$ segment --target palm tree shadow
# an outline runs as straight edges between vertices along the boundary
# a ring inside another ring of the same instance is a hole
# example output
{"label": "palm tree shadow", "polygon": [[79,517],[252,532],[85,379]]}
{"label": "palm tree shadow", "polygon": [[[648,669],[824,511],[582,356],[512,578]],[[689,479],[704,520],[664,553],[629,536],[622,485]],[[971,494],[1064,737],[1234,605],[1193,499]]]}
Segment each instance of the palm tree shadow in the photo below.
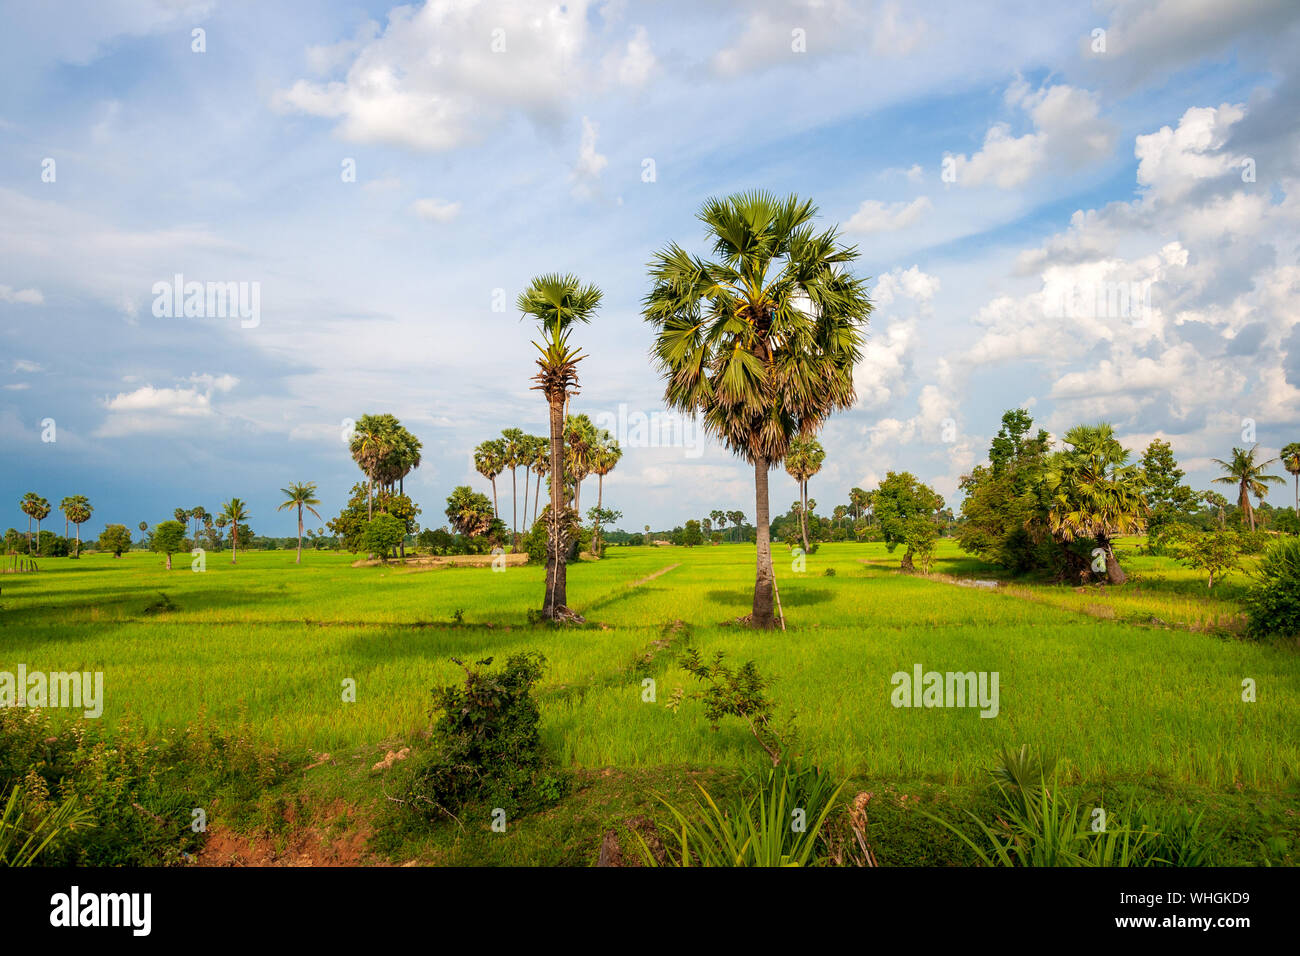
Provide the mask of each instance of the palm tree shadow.
{"label": "palm tree shadow", "polygon": [[[829,602],[834,595],[827,589],[810,589],[792,588],[781,592],[782,605],[786,607],[801,607]],[[710,602],[732,607],[751,607],[753,602],[753,590],[740,591],[719,589],[707,592],[706,596]]]}

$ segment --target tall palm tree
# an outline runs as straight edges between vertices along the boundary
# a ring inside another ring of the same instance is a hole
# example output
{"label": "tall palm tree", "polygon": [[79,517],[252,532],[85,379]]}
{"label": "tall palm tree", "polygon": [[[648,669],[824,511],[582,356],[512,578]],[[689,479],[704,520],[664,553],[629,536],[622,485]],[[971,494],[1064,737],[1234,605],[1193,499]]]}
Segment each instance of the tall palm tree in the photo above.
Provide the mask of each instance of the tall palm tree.
{"label": "tall palm tree", "polygon": [[850,490],[849,497],[849,502],[855,521],[862,518],[863,510],[868,506],[868,493],[863,488],[855,487]]}
{"label": "tall palm tree", "polygon": [[524,317],[531,317],[539,324],[540,340],[533,343],[540,353],[533,388],[541,390],[549,405],[551,518],[548,532],[546,593],[542,612],[544,617],[553,620],[572,616],[565,605],[567,578],[566,566],[569,526],[567,503],[564,499],[564,418],[569,397],[578,391],[577,365],[585,356],[570,343],[571,330],[577,323],[589,323],[601,303],[602,293],[595,285],[582,283],[576,276],[554,273],[536,277],[518,298],[517,306]]}
{"label": "tall palm tree", "polygon": [[598,477],[598,488],[597,519],[592,541],[591,551],[593,555],[598,553],[601,536],[600,513],[603,508],[603,478],[615,468],[623,453],[615,438],[607,431],[601,430],[596,451],[592,458],[592,470]]}
{"label": "tall palm tree", "polygon": [[85,495],[74,495],[65,498],[61,504],[61,509],[64,513],[66,518],[71,521],[76,531],[76,541],[75,556],[79,557],[80,545],[79,529],[81,524],[89,520],[93,513],[93,508]]}
{"label": "tall palm tree", "polygon": [[1300,516],[1300,442],[1293,442],[1288,444],[1282,449],[1280,457],[1284,468],[1295,478],[1296,494],[1296,503],[1295,507],[1297,516]]}
{"label": "tall palm tree", "polygon": [[1258,443],[1248,450],[1233,447],[1231,461],[1212,459],[1225,470],[1225,475],[1212,479],[1216,483],[1238,486],[1238,505],[1241,510],[1244,523],[1248,522],[1252,532],[1256,529],[1255,514],[1250,501],[1251,494],[1259,500],[1267,496],[1268,484],[1284,484],[1284,479],[1279,476],[1265,474],[1263,470],[1280,459],[1276,458],[1261,462],[1255,462]]}
{"label": "tall palm tree", "polygon": [[534,493],[533,522],[536,523],[540,514],[538,508],[541,483],[543,479],[550,472],[550,444],[549,439],[538,435],[534,440],[532,450],[531,470],[536,476]]}
{"label": "tall palm tree", "polygon": [[501,440],[495,439],[482,442],[476,448],[474,454],[475,467],[478,472],[490,481],[492,489],[494,515],[499,518],[497,491],[495,480],[505,468],[505,450]]}
{"label": "tall palm tree", "polygon": [[756,578],[751,624],[762,629],[774,626],[774,588],[769,519],[768,472],[784,459],[794,436],[813,434],[834,410],[850,408],[856,398],[852,373],[862,354],[863,328],[872,309],[864,282],[845,271],[858,255],[856,248],[842,245],[834,228],[818,233],[812,224],[817,208],[809,201],[756,191],[707,200],[697,217],[706,225],[715,262],[693,256],[675,242],[656,254],[650,264],[652,287],[644,302],[644,316],[657,332],[652,352],[666,379],[665,397],[671,406],[686,413],[701,413],[706,430],[754,466],[757,534]]}
{"label": "tall palm tree", "polygon": [[584,414],[566,417],[564,429],[565,457],[565,474],[573,483],[573,508],[581,515],[580,502],[581,482],[593,472],[594,457],[601,438],[591,420]]}
{"label": "tall palm tree", "polygon": [[356,421],[349,445],[350,454],[367,479],[367,520],[373,519],[373,488],[380,475],[384,459],[390,449],[391,431],[383,416],[364,414]]}
{"label": "tall palm tree", "polygon": [[246,504],[237,498],[232,498],[222,506],[221,517],[227,521],[231,528],[232,564],[237,562],[237,550],[239,526],[247,521],[250,516],[246,508]]}
{"label": "tall palm tree", "polygon": [[798,482],[800,497],[800,519],[804,553],[808,552],[809,545],[807,527],[808,497],[807,487],[809,479],[819,471],[825,458],[825,452],[819,441],[812,437],[796,436],[790,443],[785,462],[786,471]]}
{"label": "tall palm tree", "polygon": [[40,542],[39,536],[41,522],[47,518],[51,512],[51,506],[48,500],[42,497],[38,497],[36,503],[33,514],[36,520],[36,547],[39,552]]}
{"label": "tall palm tree", "polygon": [[503,465],[511,471],[512,487],[512,547],[518,549],[517,468],[524,463],[528,436],[519,428],[503,429],[501,441]]}
{"label": "tall palm tree", "polygon": [[39,509],[40,496],[34,492],[27,492],[20,501],[20,509],[28,518],[28,529],[27,536],[29,548],[29,554],[32,554],[32,521]]}
{"label": "tall palm tree", "polygon": [[313,481],[304,483],[292,483],[286,488],[282,488],[281,492],[285,495],[285,500],[276,510],[282,511],[288,508],[296,508],[297,512],[298,535],[296,564],[301,564],[303,525],[303,509],[308,510],[320,520],[321,516],[313,506],[321,503],[316,496],[317,486]]}
{"label": "tall palm tree", "polygon": [[1093,426],[1079,425],[1069,430],[1063,439],[1069,450],[1057,453],[1049,460],[1046,482],[1051,498],[1049,525],[1051,532],[1062,542],[1091,538],[1104,553],[1107,579],[1112,584],[1122,584],[1127,578],[1113,551],[1113,539],[1121,535],[1139,533],[1144,529],[1147,507],[1142,494],[1142,473],[1138,467],[1128,463],[1129,453],[1115,437],[1112,426],[1104,422]]}

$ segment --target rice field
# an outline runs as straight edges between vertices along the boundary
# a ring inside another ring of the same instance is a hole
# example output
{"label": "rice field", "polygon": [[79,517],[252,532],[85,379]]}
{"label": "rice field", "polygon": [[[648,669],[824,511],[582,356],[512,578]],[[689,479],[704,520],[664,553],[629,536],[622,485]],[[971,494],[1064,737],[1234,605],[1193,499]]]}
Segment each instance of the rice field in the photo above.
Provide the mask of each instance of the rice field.
{"label": "rice field", "polygon": [[[569,604],[587,618],[588,626],[558,630],[528,623],[542,596],[542,569],[351,567],[353,556],[309,551],[297,567],[292,551],[210,555],[202,574],[180,559],[169,573],[152,553],[45,560],[39,573],[0,577],[0,670],[103,671],[106,722],[128,718],[153,730],[184,725],[202,715],[297,751],[328,752],[408,739],[426,725],[430,687],[458,679],[453,656],[469,661],[537,649],[549,659],[541,697],[546,740],[569,765],[582,768],[737,767],[753,761],[754,742],[738,723],[710,730],[700,703],[689,699],[675,712],[665,705],[676,687],[695,688],[674,660],[688,642],[707,656],[719,651],[776,679],[770,693],[782,718],[792,713],[801,751],[842,773],[952,783],[982,780],[991,755],[1004,745],[1034,744],[1061,755],[1087,779],[1138,777],[1209,786],[1286,787],[1295,783],[1300,762],[1300,656],[1293,647],[1252,644],[1204,628],[1240,615],[1230,587],[1212,592],[1164,559],[1132,557],[1133,584],[1103,591],[1020,584],[994,590],[958,586],[942,576],[989,577],[988,570],[943,541],[932,577],[904,576],[880,544],[824,544],[798,573],[783,548],[776,549],[777,575],[787,630],[762,635],[733,624],[750,609],[753,546],[610,548],[606,559],[569,567]],[[998,673],[998,715],[984,719],[976,708],[894,707],[892,676],[923,671]],[[1246,678],[1256,684],[1255,702],[1241,699]],[[346,681],[355,681],[355,703],[343,700]],[[654,680],[655,701],[646,701],[645,679]]]}

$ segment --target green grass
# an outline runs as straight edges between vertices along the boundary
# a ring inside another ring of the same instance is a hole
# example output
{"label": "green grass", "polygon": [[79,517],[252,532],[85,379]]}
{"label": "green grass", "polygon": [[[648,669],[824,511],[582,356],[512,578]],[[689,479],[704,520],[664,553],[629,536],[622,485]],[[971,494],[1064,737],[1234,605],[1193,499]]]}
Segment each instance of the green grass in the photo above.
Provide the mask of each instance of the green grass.
{"label": "green grass", "polygon": [[[1146,615],[1171,623],[1206,621],[1201,611],[1178,613],[1178,600],[1236,615],[1233,590],[1195,593],[1196,581],[1164,558],[1131,558],[1134,586],[1097,592],[1031,584],[993,593],[895,573],[883,545],[825,544],[796,575],[784,547],[776,550],[778,583],[789,630],[760,635],[729,623],[749,611],[754,551],[743,545],[697,548],[611,548],[606,559],[569,568],[569,603],[587,617],[590,626],[560,630],[528,625],[528,611],[541,603],[540,568],[405,570],[399,567],[351,568],[352,556],[309,551],[295,567],[292,552],[246,553],[232,567],[228,554],[211,554],[201,575],[179,559],[170,574],[154,554],[45,560],[39,573],[0,577],[0,668],[104,670],[109,723],[129,713],[149,729],[184,725],[202,712],[219,725],[247,724],[286,749],[337,752],[411,738],[426,724],[430,687],[458,679],[452,656],[471,659],[535,648],[551,663],[540,693],[547,741],[572,767],[644,770],[665,766],[735,769],[751,762],[755,743],[734,721],[713,732],[692,700],[675,714],[662,704],[676,686],[693,687],[667,649],[642,672],[633,663],[675,621],[685,622],[678,635],[708,655],[720,650],[779,679],[770,693],[782,713],[796,713],[801,751],[841,773],[957,785],[981,781],[991,755],[1004,745],[1028,742],[1068,757],[1082,779],[1151,778],[1209,787],[1292,788],[1300,765],[1300,658],[1293,648],[1253,644],[1183,627],[1144,627],[1130,622]],[[927,670],[998,671],[1001,714],[982,720],[974,710],[896,709],[890,705],[891,675],[918,663]],[[935,571],[988,578],[988,570],[943,541]],[[657,681],[658,704],[642,702],[642,678]],[[1258,701],[1241,702],[1244,678],[1256,680]],[[342,702],[342,681],[356,680],[357,702]],[[174,609],[147,614],[164,592]],[[1097,614],[1102,601],[1115,608],[1114,620]],[[631,585],[675,563],[675,568],[643,584]]]}

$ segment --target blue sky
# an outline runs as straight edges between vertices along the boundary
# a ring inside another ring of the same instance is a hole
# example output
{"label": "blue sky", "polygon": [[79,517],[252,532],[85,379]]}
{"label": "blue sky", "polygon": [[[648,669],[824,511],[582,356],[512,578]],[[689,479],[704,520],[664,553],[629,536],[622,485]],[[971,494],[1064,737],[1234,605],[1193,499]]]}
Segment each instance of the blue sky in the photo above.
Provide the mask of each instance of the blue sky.
{"label": "blue sky", "polygon": [[[662,394],[639,309],[649,254],[670,240],[700,245],[695,212],[706,196],[755,187],[810,196],[859,248],[876,304],[855,407],[825,427],[826,463],[810,489],[824,511],[891,470],[910,469],[955,502],[958,479],[982,459],[1003,410],[1022,405],[1056,435],[1080,421],[1110,420],[1135,453],[1153,436],[1169,439],[1199,488],[1213,475],[1210,462],[1254,435],[1267,454],[1300,437],[1299,88],[1300,9],[1292,3],[1117,0],[1095,3],[918,4],[827,2],[450,2],[414,5],[157,1],[3,5],[0,102],[0,501],[13,504],[6,526],[26,527],[16,502],[30,489],[52,500],[84,492],[97,507],[87,533],[109,522],[163,521],[175,507],[247,499],[257,532],[290,534],[293,520],[273,511],[288,481],[315,480],[331,516],[358,475],[340,438],[344,419],[392,411],[425,442],[425,463],[407,483],[429,527],[442,524],[444,499],[455,484],[487,485],[470,467],[471,448],[509,426],[544,432],[544,403],[530,388],[531,332],[510,306],[532,274],[572,270],[605,290],[604,310],[579,336],[586,352],[577,412],[657,411]],[[752,472],[712,444],[702,449],[630,447],[605,488],[625,527],[671,526],[721,507],[753,513]],[[188,281],[257,284],[261,303],[255,326],[230,317],[156,317],[154,285],[180,274]],[[1061,306],[1062,294],[1119,288],[1150,290],[1139,315]],[[777,472],[771,502],[779,512],[795,498],[794,482]]]}

